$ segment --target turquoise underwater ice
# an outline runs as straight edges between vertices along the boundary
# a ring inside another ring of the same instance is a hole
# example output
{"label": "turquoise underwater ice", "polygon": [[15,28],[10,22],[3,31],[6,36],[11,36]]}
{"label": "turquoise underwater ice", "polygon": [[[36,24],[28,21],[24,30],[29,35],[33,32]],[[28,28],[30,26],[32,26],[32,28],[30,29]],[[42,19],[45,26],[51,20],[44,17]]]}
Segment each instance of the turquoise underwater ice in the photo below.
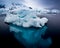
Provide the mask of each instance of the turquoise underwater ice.
{"label": "turquoise underwater ice", "polygon": [[[45,47],[47,48],[48,47],[51,45],[51,38],[43,39],[41,36],[41,35],[44,35],[48,27],[47,26],[45,26],[41,28],[34,28],[34,27],[31,27],[31,28],[24,28],[24,27],[22,27],[21,26],[19,27],[20,26],[12,25],[12,24],[10,25],[10,30],[11,32],[13,31],[14,32],[14,36],[18,41],[21,42],[22,44],[25,45],[27,48],[38,48],[36,47],[36,44],[38,44],[39,43],[39,46],[42,46],[42,48],[45,48]],[[33,47],[31,47],[30,45],[32,45]],[[30,46],[30,47],[29,47]]]}

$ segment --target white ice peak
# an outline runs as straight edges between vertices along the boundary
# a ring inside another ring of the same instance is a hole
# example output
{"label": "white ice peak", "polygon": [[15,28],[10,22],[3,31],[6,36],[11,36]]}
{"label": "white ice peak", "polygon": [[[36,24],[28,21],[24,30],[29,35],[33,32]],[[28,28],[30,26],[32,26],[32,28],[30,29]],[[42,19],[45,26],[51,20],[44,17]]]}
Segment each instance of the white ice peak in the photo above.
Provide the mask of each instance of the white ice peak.
{"label": "white ice peak", "polygon": [[44,17],[42,18],[41,18],[36,15],[40,12],[35,11],[37,10],[30,9],[26,7],[24,8],[18,8],[17,10],[17,8],[13,10],[11,10],[8,12],[6,17],[4,21],[8,23],[10,23],[14,24],[18,26],[29,27],[33,26],[36,27],[41,27],[45,25],[46,22],[47,24],[48,19]]}

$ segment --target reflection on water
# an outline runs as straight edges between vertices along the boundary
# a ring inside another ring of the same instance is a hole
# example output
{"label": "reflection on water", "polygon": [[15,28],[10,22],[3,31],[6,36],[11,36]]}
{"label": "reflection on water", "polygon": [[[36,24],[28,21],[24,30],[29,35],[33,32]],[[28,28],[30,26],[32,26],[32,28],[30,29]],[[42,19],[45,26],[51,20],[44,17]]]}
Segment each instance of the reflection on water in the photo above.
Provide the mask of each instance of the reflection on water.
{"label": "reflection on water", "polygon": [[[43,35],[44,35],[48,27],[46,26],[45,26],[41,28],[33,28],[35,27],[27,28],[19,27],[11,24],[10,27],[10,31],[12,32],[13,30],[15,38],[20,42],[26,46],[27,48],[31,48],[35,47],[33,48],[38,48],[36,47],[37,45],[35,44],[39,44],[39,46],[43,47],[41,48],[48,47],[51,43],[51,38],[44,39],[40,36]],[[32,46],[33,46],[33,47],[32,47]]]}

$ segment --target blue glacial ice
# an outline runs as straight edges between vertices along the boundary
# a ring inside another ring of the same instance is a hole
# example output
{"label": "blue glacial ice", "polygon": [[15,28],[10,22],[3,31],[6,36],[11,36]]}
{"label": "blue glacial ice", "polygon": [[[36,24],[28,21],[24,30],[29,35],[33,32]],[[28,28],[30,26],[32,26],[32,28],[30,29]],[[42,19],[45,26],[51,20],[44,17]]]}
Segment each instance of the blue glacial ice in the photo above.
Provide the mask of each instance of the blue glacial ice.
{"label": "blue glacial ice", "polygon": [[[9,12],[8,12],[6,17],[4,21],[5,22],[9,23],[10,28],[10,32],[14,32],[14,35],[16,39],[28,48],[32,48],[34,47],[34,48],[38,48],[36,47],[37,45],[35,44],[39,44],[39,46],[43,47],[41,48],[47,47],[45,48],[49,47],[50,44],[51,46],[51,38],[44,39],[40,36],[45,35],[46,31],[48,27],[45,25],[48,21],[49,20],[45,17],[41,18],[36,15],[40,12],[35,11],[37,10],[30,9],[26,8],[28,9],[24,8],[20,8],[20,9],[9,10]],[[32,46],[30,45],[34,46],[33,47],[30,47]]]}
{"label": "blue glacial ice", "polygon": [[[40,36],[45,35],[46,31],[48,27],[46,26],[45,26],[41,28],[32,28],[34,27],[30,28],[27,28],[21,27],[14,25],[10,24],[10,31],[13,32],[14,32],[14,34],[15,38],[25,46],[28,48],[35,48],[35,47],[38,48],[36,47],[37,45],[35,44],[40,44],[38,45],[42,47],[42,48],[46,47],[46,48],[50,46],[52,42],[51,39],[51,38],[44,39]],[[33,46],[33,47],[32,47],[29,47],[32,45]]]}

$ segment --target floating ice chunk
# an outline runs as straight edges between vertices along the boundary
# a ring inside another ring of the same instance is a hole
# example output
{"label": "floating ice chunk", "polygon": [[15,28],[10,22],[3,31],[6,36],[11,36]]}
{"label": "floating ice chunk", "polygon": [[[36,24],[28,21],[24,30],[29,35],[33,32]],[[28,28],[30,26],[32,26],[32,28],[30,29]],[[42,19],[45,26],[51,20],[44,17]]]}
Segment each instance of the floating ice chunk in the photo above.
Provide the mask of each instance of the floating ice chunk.
{"label": "floating ice chunk", "polygon": [[[32,10],[27,9],[29,10],[25,9],[19,9],[15,10],[16,9],[10,11],[14,13],[8,13],[7,11],[7,15],[4,21],[8,23],[13,23],[11,24],[10,25],[10,31],[12,32],[13,30],[14,34],[14,35],[18,41],[19,41],[26,46],[31,45],[29,44],[34,45],[39,42],[40,45],[44,47],[47,46],[48,46],[52,43],[50,41],[52,40],[48,38],[44,40],[41,36],[42,35],[44,35],[47,28],[47,26],[44,26],[46,22],[47,24],[48,20],[48,19],[44,17],[42,18],[40,18],[36,15],[40,13],[37,13],[41,11],[36,11],[32,9]],[[43,28],[37,28],[39,29],[35,28],[24,28],[27,27],[32,27],[30,26],[37,27],[41,27]],[[44,27],[42,27],[43,25]],[[16,13],[18,14],[15,14]],[[44,43],[45,43],[45,44],[44,45]],[[48,45],[45,45],[46,44]],[[28,48],[29,47],[27,47],[27,48]],[[35,46],[35,48],[36,48],[36,47]]]}
{"label": "floating ice chunk", "polygon": [[[17,25],[17,26],[30,27],[32,26],[37,27],[41,27],[45,25],[46,22],[47,24],[48,19],[44,17],[45,18],[40,18],[37,16],[38,12],[34,10],[21,9],[17,10],[10,11],[14,13],[10,14],[12,13],[8,13],[5,19],[5,22],[11,23]],[[14,14],[15,13],[17,14]]]}
{"label": "floating ice chunk", "polygon": [[48,19],[44,17],[42,19],[41,17],[40,23],[43,27],[44,26],[46,22],[47,24],[48,20]]}

